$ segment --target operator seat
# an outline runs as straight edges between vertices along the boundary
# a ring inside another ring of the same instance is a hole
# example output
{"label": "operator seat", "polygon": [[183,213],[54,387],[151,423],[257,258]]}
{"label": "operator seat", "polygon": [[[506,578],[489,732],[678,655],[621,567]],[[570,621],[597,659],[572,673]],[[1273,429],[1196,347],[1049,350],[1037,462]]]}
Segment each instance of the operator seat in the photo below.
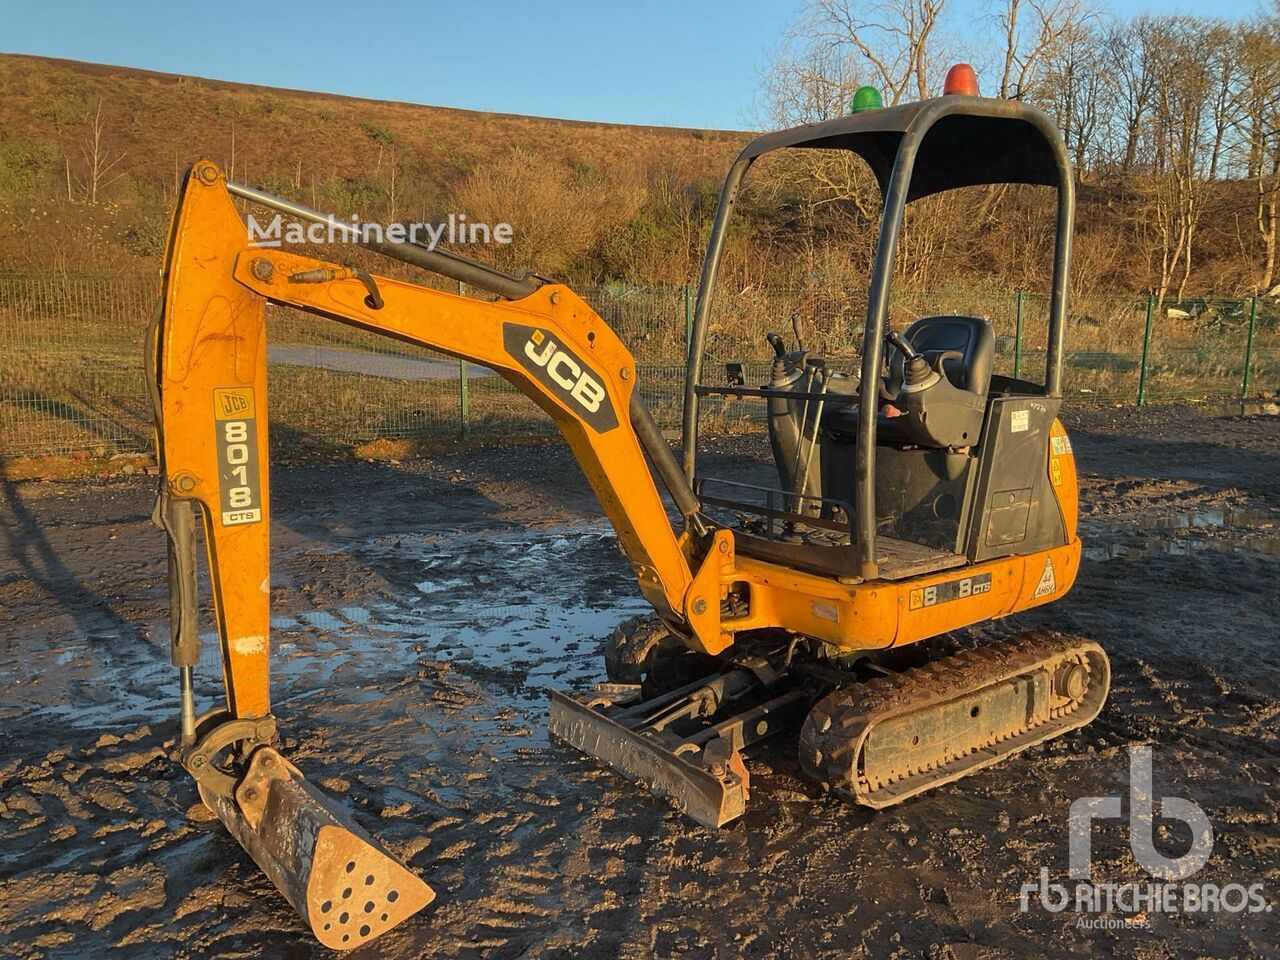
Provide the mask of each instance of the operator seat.
{"label": "operator seat", "polygon": [[[994,330],[986,319],[963,316],[936,316],[919,319],[906,330],[904,336],[915,350],[929,358],[939,353],[959,353],[944,359],[943,368],[953,386],[984,396],[988,391],[992,372],[995,344]],[[902,385],[904,374],[904,357],[900,350],[890,348],[888,391],[896,396]]]}
{"label": "operator seat", "polygon": [[970,447],[978,442],[985,414],[994,358],[994,333],[989,322],[980,318],[961,316],[937,316],[919,319],[907,329],[903,337],[931,368],[944,375],[933,386],[916,392],[906,359],[900,349],[890,347],[887,387],[902,415],[894,418],[878,413],[877,442],[912,444],[936,448]]}
{"label": "operator seat", "polygon": [[[995,340],[991,325],[985,319],[962,316],[938,316],[919,319],[906,330],[903,337],[931,369],[916,370],[923,379],[913,382],[904,353],[895,347],[889,349],[884,391],[903,415],[890,417],[879,411],[877,417],[877,442],[939,449],[968,447],[977,444],[985,415],[993,365]],[[858,413],[856,408],[846,407],[831,411],[823,423],[832,439],[847,443],[856,439]]]}

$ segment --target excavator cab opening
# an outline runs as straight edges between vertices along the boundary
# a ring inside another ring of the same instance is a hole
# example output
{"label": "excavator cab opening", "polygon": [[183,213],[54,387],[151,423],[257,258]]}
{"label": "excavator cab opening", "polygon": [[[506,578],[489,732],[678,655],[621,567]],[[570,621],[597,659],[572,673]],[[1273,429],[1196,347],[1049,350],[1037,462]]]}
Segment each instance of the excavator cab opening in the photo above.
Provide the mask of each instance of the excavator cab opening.
{"label": "excavator cab opening", "polygon": [[[1051,491],[1042,460],[1061,400],[1062,346],[1072,234],[1073,180],[1056,131],[1042,114],[1015,102],[951,95],[893,108],[864,109],[845,117],[760,137],[745,148],[729,172],[712,234],[694,321],[686,392],[684,464],[704,505],[734,518],[738,551],[831,576],[894,580],[1067,543],[1072,535]],[[860,370],[839,370],[797,341],[790,350],[782,334],[767,337],[774,354],[769,382],[758,387],[710,382],[700,369],[721,254],[738,191],[753,163],[775,150],[842,150],[864,159],[882,190],[882,219],[871,277]],[[1047,366],[1042,384],[995,375],[995,333],[986,318],[956,315],[921,317],[900,333],[889,327],[888,312],[898,240],[908,204],[920,198],[960,187],[1007,183],[1038,184],[1057,191],[1057,216]],[[767,421],[778,482],[767,488],[698,472],[699,408],[709,398],[753,398],[768,405]]]}
{"label": "excavator cab opening", "polygon": [[[207,804],[328,947],[360,947],[431,902],[435,892],[319,791],[279,749],[270,695],[270,483],[265,306],[270,302],[486,365],[551,415],[595,493],[653,616],[623,624],[604,642],[606,683],[551,695],[550,733],[666,798],[700,824],[717,827],[745,813],[750,776],[742,754],[764,738],[797,733],[800,769],[822,789],[874,809],[899,802],[1088,723],[1102,707],[1110,681],[1107,656],[1094,642],[1043,630],[942,654],[927,640],[1052,601],[1069,591],[1079,566],[1075,468],[1068,437],[1058,421],[1073,198],[1066,150],[1048,118],[1032,107],[968,93],[870,111],[757,138],[733,162],[716,214],[695,310],[685,387],[682,464],[638,396],[636,360],[616,333],[569,287],[408,242],[352,237],[377,253],[495,294],[485,301],[250,242],[233,197],[316,223],[342,226],[334,217],[228,179],[212,162],[196,162],[184,182],[168,239],[162,306],[148,330],[146,353],[160,467],[155,515],[168,547],[172,654],[181,689],[178,758]],[[783,148],[853,150],[869,163],[885,197],[858,372],[840,370],[773,333],[770,383],[755,387],[738,366],[729,385],[706,383],[702,371],[717,272],[737,191],[756,157]],[[954,187],[1009,182],[1057,188],[1057,232],[1044,385],[995,375],[991,327],[979,317],[926,317],[898,334],[887,323],[892,266],[906,203]],[[700,404],[715,394],[765,403],[778,483],[755,487],[698,470]],[[196,522],[202,525],[226,700],[198,711],[193,674],[200,660]]]}

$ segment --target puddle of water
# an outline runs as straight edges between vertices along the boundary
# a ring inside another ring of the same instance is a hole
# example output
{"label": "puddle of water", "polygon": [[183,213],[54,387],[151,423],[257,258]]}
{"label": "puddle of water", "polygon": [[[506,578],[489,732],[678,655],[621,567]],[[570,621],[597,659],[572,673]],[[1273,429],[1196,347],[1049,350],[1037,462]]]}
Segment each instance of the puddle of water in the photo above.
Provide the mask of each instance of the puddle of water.
{"label": "puddle of water", "polygon": [[1140,529],[1164,530],[1169,529],[1194,529],[1220,527],[1266,529],[1274,526],[1275,518],[1262,511],[1238,509],[1227,507],[1203,507],[1192,510],[1172,513],[1138,517],[1132,524]]}
{"label": "puddle of water", "polygon": [[[1276,530],[1276,517],[1263,511],[1222,507],[1201,507],[1190,510],[1140,517],[1120,523],[1086,522],[1085,526],[1093,531],[1082,534],[1085,540],[1083,554],[1088,560],[1133,559],[1157,556],[1186,556],[1210,552],[1280,557],[1280,534]],[[1193,530],[1222,531],[1221,535],[1202,537],[1150,537],[1141,542],[1097,543],[1096,538],[1123,536],[1135,530]]]}
{"label": "puddle of water", "polygon": [[1114,559],[1136,559],[1158,556],[1188,556],[1203,553],[1223,553],[1280,557],[1280,538],[1249,538],[1245,539],[1150,539],[1140,544],[1112,544],[1085,546],[1082,551],[1085,558],[1092,561],[1102,561]]}
{"label": "puddle of water", "polygon": [[[604,677],[597,644],[623,619],[647,611],[609,527],[602,521],[520,532],[505,530],[443,537],[421,534],[353,541],[343,546],[368,573],[365,584],[348,587],[326,607],[276,606],[271,615],[273,701],[279,706],[311,698],[340,701],[381,694],[422,676],[420,695],[427,701],[443,690],[446,700],[460,691],[458,709],[436,717],[451,724],[473,723],[482,739],[499,742],[513,725],[542,731],[547,689]],[[72,728],[105,730],[129,724],[172,723],[177,711],[177,677],[168,661],[168,623],[148,623],[149,642],[123,644],[117,635],[94,637],[29,656],[16,656],[3,665],[10,699],[0,710],[0,719],[62,723]],[[219,644],[212,623],[205,623],[197,689],[201,711],[223,699]],[[495,698],[514,708],[514,715],[494,719]]]}
{"label": "puddle of water", "polygon": [[372,614],[366,608],[353,606],[348,606],[339,608],[339,613],[346,619],[355,624],[369,624],[372,620]]}
{"label": "puddle of water", "polygon": [[367,605],[298,611],[277,610],[272,619],[274,647],[281,655],[272,662],[277,703],[330,683],[346,686],[400,680],[433,663],[449,663],[454,674],[480,685],[500,684],[504,699],[538,717],[545,709],[545,690],[603,676],[596,645],[624,618],[647,611],[606,523],[592,522],[536,531],[469,534],[450,537],[404,535],[395,542],[372,540],[347,547],[372,574],[394,570],[399,593],[365,601]]}

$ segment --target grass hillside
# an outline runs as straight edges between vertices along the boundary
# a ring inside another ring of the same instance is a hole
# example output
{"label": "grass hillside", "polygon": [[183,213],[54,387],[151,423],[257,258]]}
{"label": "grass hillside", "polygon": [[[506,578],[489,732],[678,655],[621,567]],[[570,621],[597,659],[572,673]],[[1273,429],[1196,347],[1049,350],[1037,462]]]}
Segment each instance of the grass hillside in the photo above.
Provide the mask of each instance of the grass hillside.
{"label": "grass hillside", "polygon": [[[0,57],[0,328],[9,347],[0,357],[0,457],[53,451],[138,452],[150,441],[150,416],[141,367],[142,328],[153,307],[168,220],[183,172],[195,158],[210,157],[236,178],[342,216],[437,222],[451,212],[516,228],[511,247],[467,248],[466,253],[573,282],[629,344],[641,366],[642,395],[665,425],[677,423],[687,300],[680,286],[696,279],[722,176],[749,134],[611,125],[482,113],[272,89],[25,56]],[[709,334],[710,370],[723,360],[757,361],[749,376],[767,375],[766,333],[803,323],[812,347],[848,366],[856,354],[878,208],[869,184],[812,151],[760,160],[738,205]],[[1001,338],[1000,370],[1012,372],[1019,317],[1030,370],[1044,349],[1052,210],[1050,190],[982,186],[913,203],[904,232],[891,311],[899,329],[916,317],[954,310],[989,317]],[[462,416],[456,366],[429,378],[396,377],[377,353],[427,357],[379,338],[275,309],[269,339],[295,357],[272,364],[276,438],[302,437],[339,445],[457,433]],[[1151,257],[1135,185],[1081,184],[1072,304],[1070,389],[1098,398],[1133,399],[1137,387]],[[1248,309],[1239,302],[1189,304],[1160,318],[1150,353],[1149,396],[1223,395],[1240,389]],[[1193,279],[1192,290],[1231,294],[1244,273],[1235,220],[1221,212],[1235,185],[1223,184],[1197,240],[1207,267]],[[478,434],[508,435],[532,430],[526,409],[496,380],[477,374],[470,383],[469,422]],[[1257,385],[1275,385],[1275,310],[1266,303],[1259,317]],[[360,372],[329,368],[344,351],[364,354]],[[748,413],[742,404],[711,413],[725,426]],[[362,259],[360,251],[309,250],[328,259]],[[378,270],[395,274],[399,265],[369,255]],[[848,192],[833,198],[822,184]]]}
{"label": "grass hillside", "polygon": [[[683,284],[695,280],[722,176],[748,133],[630,126],[485,113],[286,90],[21,55],[0,55],[0,268],[61,271],[158,267],[175,191],[184,168],[197,157],[214,159],[236,178],[344,217],[438,222],[451,213],[514,227],[515,243],[472,250],[469,254],[578,283]],[[810,293],[864,291],[873,249],[878,202],[868,177],[817,151],[798,151],[803,157],[768,156],[755,166],[739,204],[722,271],[723,282],[738,289],[782,285]],[[1047,290],[1053,199],[1044,188],[977,187],[912,204],[900,248],[898,283],[908,289]],[[1138,175],[1122,182],[1088,177],[1079,185],[1074,283],[1077,294],[1142,294],[1155,287],[1162,249],[1149,211],[1160,193]],[[1215,180],[1205,192],[1196,238],[1195,270],[1182,285],[1187,296],[1246,295],[1252,288],[1256,250],[1240,211],[1249,207],[1250,183]]]}
{"label": "grass hillside", "polygon": [[[661,224],[632,224],[635,210],[650,205],[649,184],[711,194],[746,134],[604,124],[476,112],[268,88],[115,67],[18,55],[0,55],[0,200],[8,227],[0,238],[0,263],[10,267],[149,266],[159,262],[167,213],[182,171],[195,158],[208,157],[223,165],[232,176],[340,214],[429,220],[453,210],[453,198],[484,191],[486,170],[537,176],[548,196],[523,200],[569,204],[589,193],[615,228],[630,229],[649,241],[662,232]],[[107,167],[90,202],[96,120],[99,169]],[[565,251],[549,250],[559,260]]]}

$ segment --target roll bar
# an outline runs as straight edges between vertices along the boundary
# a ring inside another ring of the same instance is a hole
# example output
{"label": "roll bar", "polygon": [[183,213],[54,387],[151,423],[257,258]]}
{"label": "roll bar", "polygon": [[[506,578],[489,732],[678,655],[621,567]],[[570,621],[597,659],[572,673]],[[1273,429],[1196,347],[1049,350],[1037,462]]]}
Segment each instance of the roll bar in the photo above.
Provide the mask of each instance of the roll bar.
{"label": "roll bar", "polygon": [[717,276],[733,206],[747,171],[758,156],[783,148],[845,149],[859,154],[870,166],[882,191],[883,209],[870,286],[863,350],[855,476],[855,501],[861,577],[877,577],[874,490],[877,399],[895,256],[907,203],[925,196],[964,186],[998,183],[1026,183],[1053,186],[1057,192],[1056,232],[1045,378],[1045,395],[1060,398],[1074,213],[1074,180],[1064,143],[1052,120],[1041,111],[1018,102],[967,96],[944,96],[764,135],[746,146],[731,166],[720,196],[700,280],[690,340],[683,414],[683,469],[692,484],[696,470],[699,397],[698,393]]}

